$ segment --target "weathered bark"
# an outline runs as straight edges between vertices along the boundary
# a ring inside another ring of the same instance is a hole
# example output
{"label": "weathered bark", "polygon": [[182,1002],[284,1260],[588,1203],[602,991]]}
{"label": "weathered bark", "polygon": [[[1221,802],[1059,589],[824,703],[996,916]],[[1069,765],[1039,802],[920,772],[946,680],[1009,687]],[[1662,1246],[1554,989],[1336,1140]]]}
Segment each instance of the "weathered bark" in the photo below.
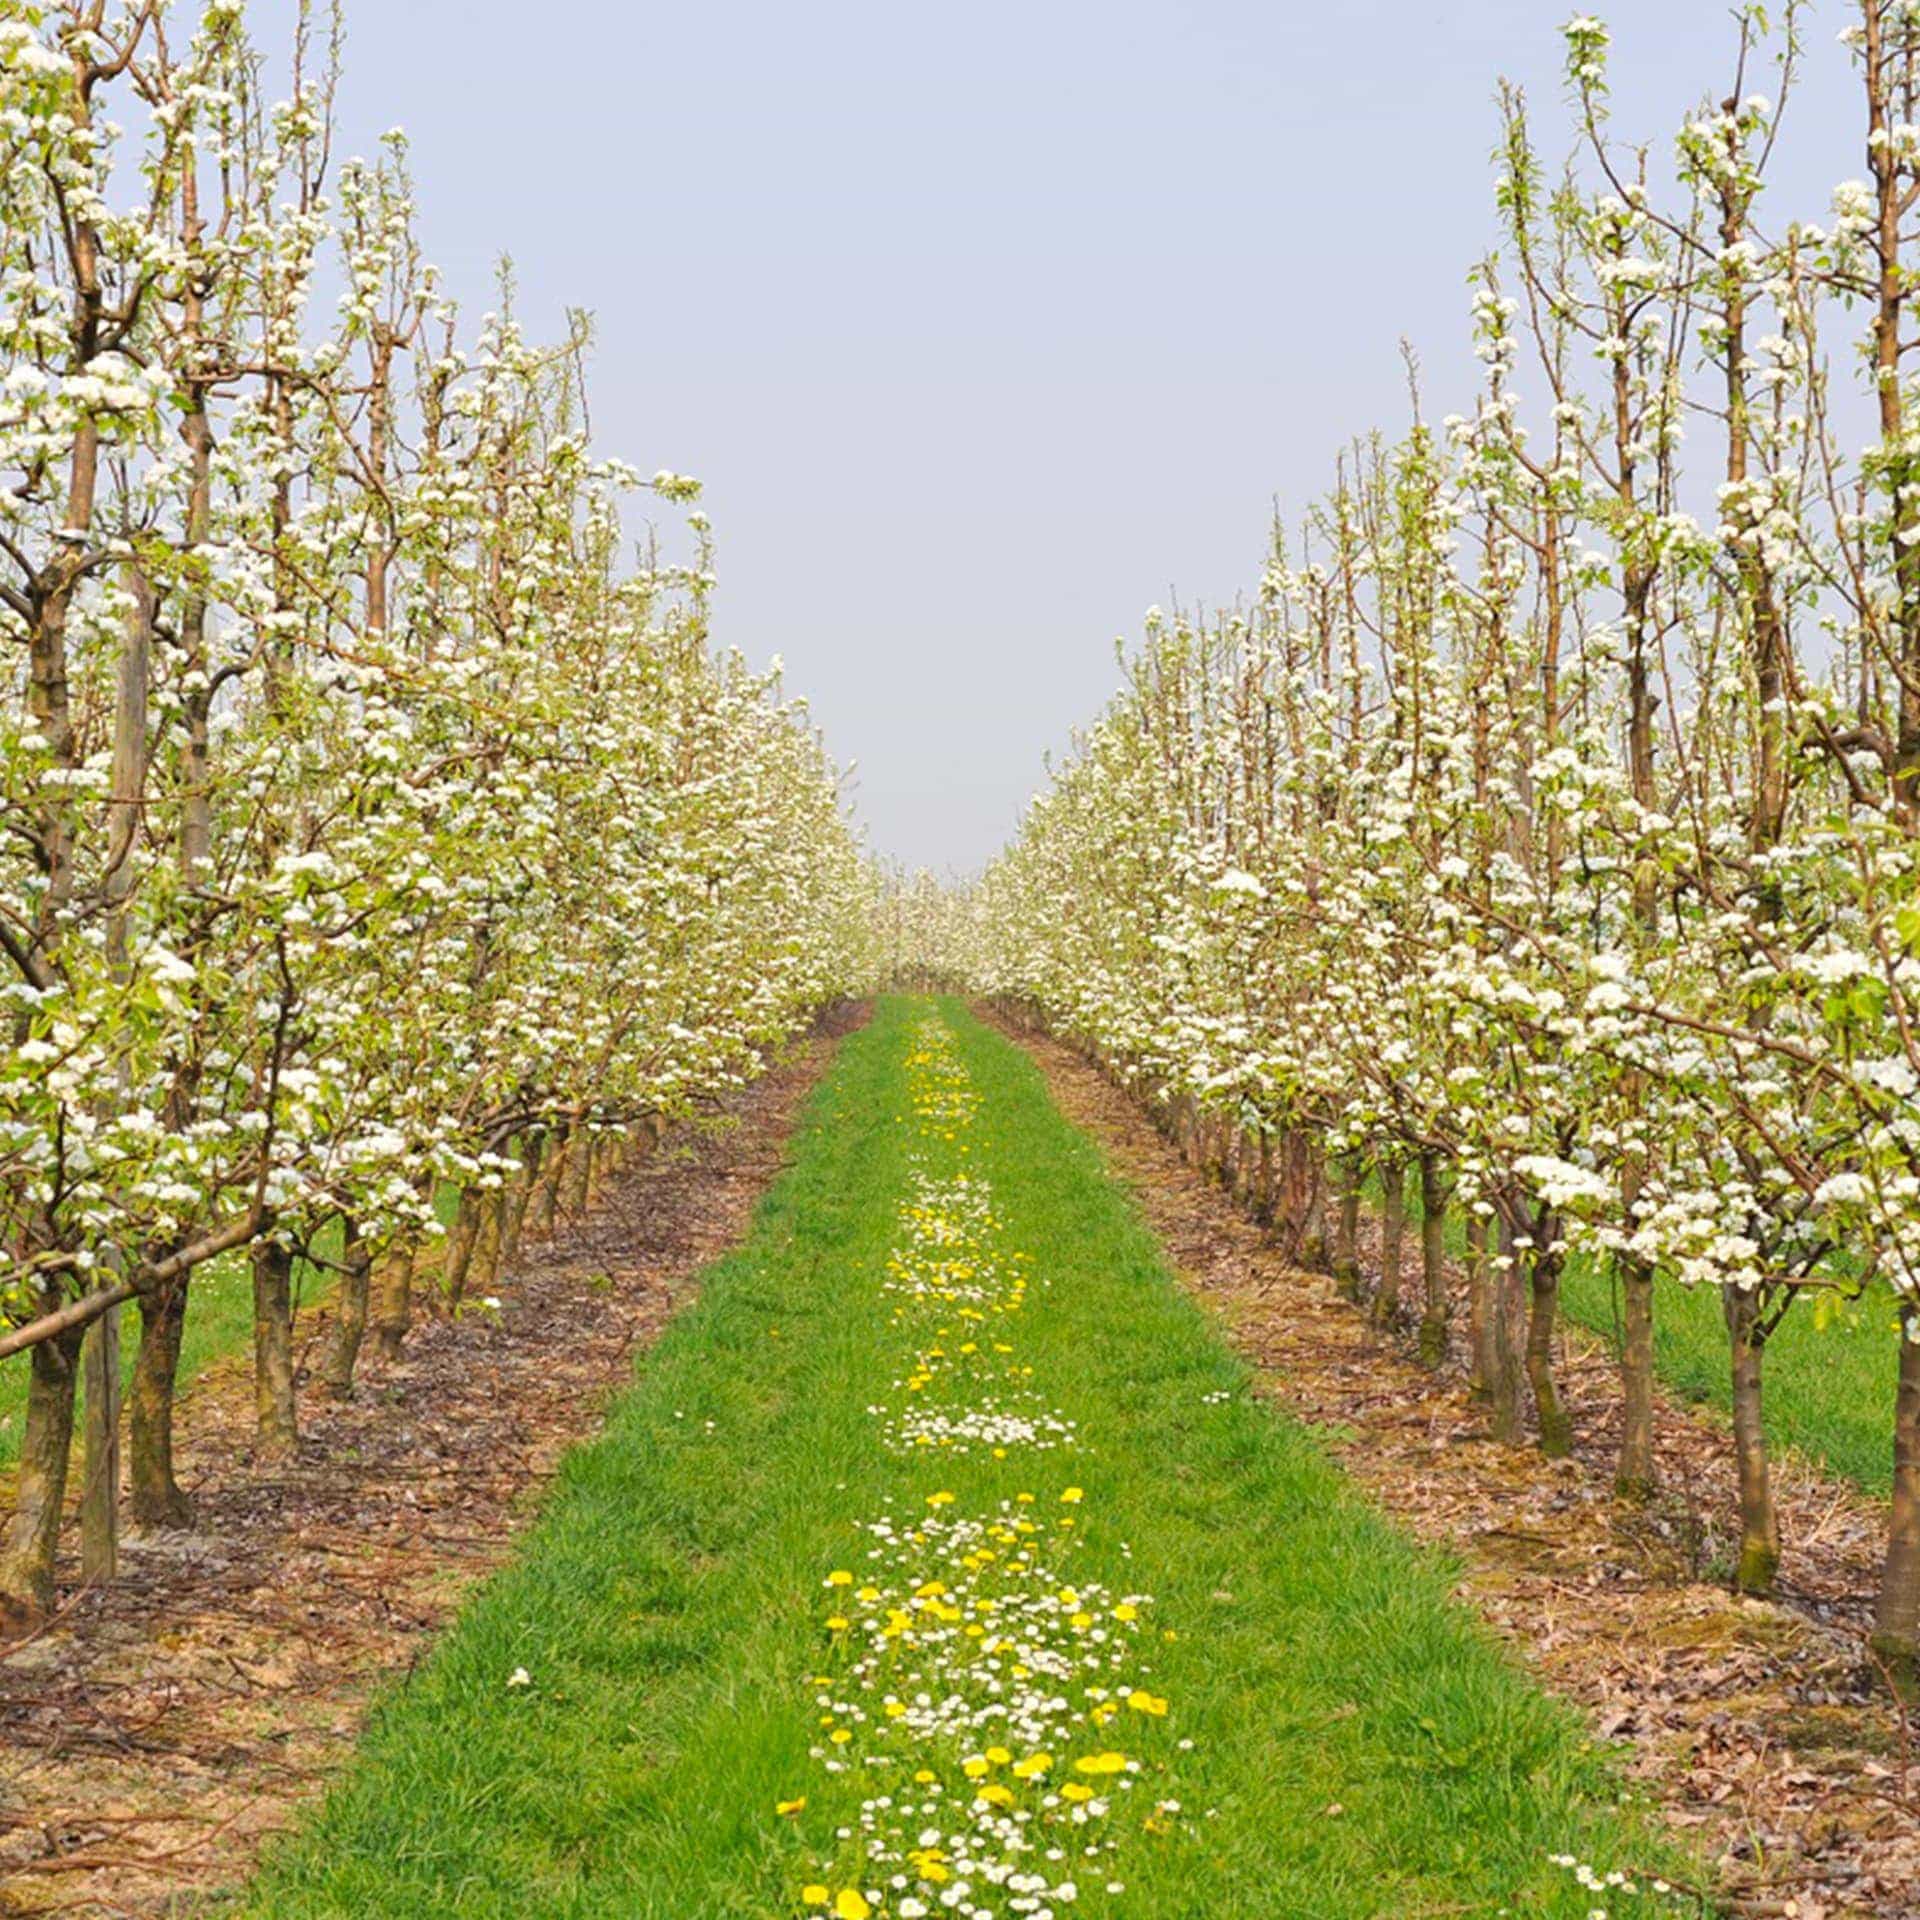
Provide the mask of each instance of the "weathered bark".
{"label": "weathered bark", "polygon": [[1327,1182],[1323,1176],[1325,1162],[1309,1134],[1303,1130],[1299,1136],[1299,1150],[1306,1192],[1304,1212],[1301,1224],[1297,1257],[1302,1266],[1314,1271],[1325,1271],[1331,1262],[1327,1218]]}
{"label": "weathered bark", "polygon": [[1496,1441],[1511,1444],[1519,1439],[1523,1428],[1521,1343],[1520,1324],[1524,1312],[1522,1275],[1513,1230],[1503,1207],[1498,1231],[1490,1300],[1492,1329],[1491,1432]]}
{"label": "weathered bark", "polygon": [[542,1177],[532,1205],[533,1230],[541,1237],[551,1236],[556,1229],[559,1200],[572,1148],[571,1132],[564,1124],[554,1130],[546,1154]]}
{"label": "weathered bark", "polygon": [[1339,1168],[1336,1176],[1339,1192],[1339,1204],[1333,1256],[1333,1272],[1340,1291],[1349,1300],[1359,1299],[1360,1273],[1358,1257],[1358,1228],[1361,1203],[1360,1182],[1357,1166],[1345,1162]]}
{"label": "weathered bark", "polygon": [[1654,1445],[1654,1273],[1650,1264],[1632,1255],[1621,1255],[1615,1265],[1622,1293],[1622,1327],[1620,1369],[1623,1396],[1622,1433],[1615,1480],[1615,1496],[1624,1503],[1643,1504],[1658,1489]]}
{"label": "weathered bark", "polygon": [[354,1221],[348,1219],[343,1226],[342,1271],[337,1292],[334,1337],[327,1359],[326,1386],[332,1397],[341,1401],[351,1397],[359,1354],[369,1315],[369,1281],[371,1254]]}
{"label": "weathered bark", "polygon": [[1445,1269],[1445,1232],[1449,1182],[1439,1154],[1429,1151],[1420,1156],[1422,1219],[1422,1263],[1424,1307],[1419,1337],[1420,1358],[1428,1367],[1440,1367],[1446,1356],[1450,1304]]}
{"label": "weathered bark", "polygon": [[1255,1137],[1250,1130],[1243,1140],[1242,1167],[1252,1169],[1245,1196],[1254,1220],[1264,1227],[1271,1227],[1275,1220],[1277,1179],[1273,1135],[1263,1128]]}
{"label": "weathered bark", "polygon": [[480,1217],[467,1277],[467,1288],[483,1293],[489,1292],[498,1277],[506,1200],[504,1189],[493,1189],[483,1195],[480,1204]]}
{"label": "weathered bark", "polygon": [[1755,1291],[1728,1286],[1724,1291],[1725,1316],[1730,1338],[1733,1420],[1741,1527],[1741,1543],[1734,1584],[1741,1592],[1763,1596],[1773,1589],[1780,1557],[1778,1519],[1771,1488],[1768,1449],[1763,1427],[1762,1361],[1764,1338],[1760,1325],[1760,1301]]}
{"label": "weathered bark", "polygon": [[372,1312],[376,1353],[383,1362],[391,1364],[399,1360],[411,1321],[412,1282],[416,1251],[412,1244],[397,1244],[388,1250],[381,1264],[375,1286]]}
{"label": "weathered bark", "polygon": [[[135,854],[143,815],[149,753],[148,698],[155,609],[154,593],[142,567],[131,562],[123,568],[126,609],[117,675],[110,790],[112,805],[102,894],[107,907],[106,954],[115,983],[124,988],[130,980],[128,915],[136,878]],[[80,1504],[82,1573],[89,1585],[117,1578],[119,1554],[121,1363],[119,1307],[112,1307],[87,1330],[83,1346],[86,1449]],[[123,1099],[129,1087],[125,1059],[116,1071]]]}
{"label": "weathered bark", "polygon": [[189,1285],[184,1278],[140,1295],[141,1334],[129,1395],[129,1473],[131,1513],[136,1526],[158,1530],[178,1530],[192,1524],[192,1506],[176,1479],[173,1451],[173,1420],[176,1384]]}
{"label": "weathered bark", "polygon": [[1405,1164],[1396,1159],[1383,1162],[1381,1168],[1383,1196],[1381,1274],[1379,1288],[1373,1301],[1372,1316],[1376,1324],[1390,1327],[1400,1315],[1405,1226],[1406,1171]]}
{"label": "weathered bark", "polygon": [[20,1459],[15,1478],[14,1512],[4,1550],[0,1552],[0,1631],[13,1631],[42,1621],[54,1605],[57,1544],[71,1456],[77,1380],[84,1328],[76,1328],[43,1341],[31,1348],[30,1377]]}
{"label": "weathered bark", "polygon": [[583,1130],[570,1148],[567,1184],[563,1204],[566,1215],[570,1220],[577,1221],[584,1218],[590,1206],[595,1141],[591,1134]]}
{"label": "weathered bark", "polygon": [[1485,1216],[1477,1211],[1470,1214],[1466,1229],[1467,1250],[1466,1269],[1468,1288],[1469,1397],[1473,1405],[1491,1407],[1497,1366],[1494,1324],[1492,1276],[1489,1265],[1488,1228]]}
{"label": "weathered bark", "polygon": [[1526,1373],[1534,1395],[1541,1452],[1549,1458],[1566,1458],[1573,1450],[1572,1423],[1558,1389],[1554,1363],[1554,1346],[1558,1325],[1558,1303],[1562,1257],[1552,1244],[1557,1236],[1558,1222],[1544,1210],[1535,1219],[1535,1242],[1528,1261],[1530,1305],[1526,1344]]}
{"label": "weathered bark", "polygon": [[447,1236],[445,1258],[442,1274],[442,1294],[449,1309],[459,1304],[464,1292],[480,1225],[482,1197],[478,1187],[462,1188],[453,1225]]}
{"label": "weathered bark", "polygon": [[257,1450],[264,1459],[283,1458],[295,1449],[298,1437],[293,1358],[292,1293],[293,1253],[270,1235],[255,1242],[252,1259]]}
{"label": "weathered bark", "polygon": [[121,1383],[119,1308],[108,1310],[87,1329],[83,1343],[82,1368],[85,1390],[85,1452],[80,1512],[83,1581],[91,1585],[115,1580],[119,1566],[120,1415]]}
{"label": "weathered bark", "polygon": [[1904,1309],[1895,1419],[1893,1501],[1888,1549],[1876,1611],[1872,1645],[1898,1690],[1909,1700],[1920,1694],[1920,1309]]}
{"label": "weathered bark", "polygon": [[508,1185],[499,1252],[499,1267],[504,1272],[510,1272],[517,1264],[530,1207],[538,1187],[545,1142],[543,1134],[536,1132],[528,1135],[520,1145],[520,1169]]}

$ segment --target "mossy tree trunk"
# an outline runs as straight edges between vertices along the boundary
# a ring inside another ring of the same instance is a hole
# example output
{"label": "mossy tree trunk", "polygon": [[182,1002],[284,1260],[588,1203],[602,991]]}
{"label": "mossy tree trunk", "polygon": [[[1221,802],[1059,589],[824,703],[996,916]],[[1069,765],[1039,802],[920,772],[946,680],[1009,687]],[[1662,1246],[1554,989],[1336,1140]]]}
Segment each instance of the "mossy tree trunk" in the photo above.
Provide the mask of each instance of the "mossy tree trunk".
{"label": "mossy tree trunk", "polygon": [[271,1235],[255,1242],[252,1252],[256,1422],[256,1445],[264,1459],[283,1459],[295,1450],[298,1436],[293,1357],[292,1250]]}
{"label": "mossy tree trunk", "polygon": [[1920,1695],[1920,1308],[1909,1306],[1903,1310],[1894,1435],[1894,1480],[1889,1544],[1876,1611],[1873,1647],[1890,1672],[1897,1689],[1910,1700]]}
{"label": "mossy tree trunk", "polygon": [[1506,1205],[1501,1205],[1489,1297],[1491,1328],[1491,1433],[1496,1440],[1510,1445],[1520,1439],[1523,1428],[1522,1364],[1523,1326],[1525,1312],[1524,1285],[1514,1231]]}
{"label": "mossy tree trunk", "polygon": [[1422,1230],[1423,1313],[1419,1338],[1419,1352],[1426,1366],[1438,1368],[1445,1360],[1449,1318],[1449,1303],[1445,1261],[1445,1230],[1450,1185],[1443,1160],[1437,1152],[1428,1149],[1420,1155]]}
{"label": "mossy tree trunk", "polygon": [[175,1470],[173,1421],[188,1291],[187,1277],[183,1277],[139,1295],[141,1329],[129,1394],[129,1479],[131,1515],[136,1526],[156,1530],[180,1530],[192,1525],[192,1504],[178,1483]]}
{"label": "mossy tree trunk", "polygon": [[34,1625],[51,1613],[55,1599],[57,1546],[71,1460],[77,1381],[85,1329],[76,1328],[42,1341],[30,1349],[30,1376],[20,1458],[15,1478],[14,1511],[0,1559],[0,1628],[13,1630]]}
{"label": "mossy tree trunk", "polygon": [[509,1184],[501,1233],[499,1261],[503,1271],[511,1271],[517,1264],[528,1215],[538,1187],[545,1145],[545,1136],[537,1131],[529,1134],[520,1145],[520,1169]]}
{"label": "mossy tree trunk", "polygon": [[1724,1288],[1724,1305],[1730,1345],[1732,1408],[1741,1533],[1734,1585],[1742,1592],[1759,1596],[1771,1593],[1781,1557],[1778,1518],[1771,1485],[1769,1455],[1763,1424],[1763,1360],[1765,1333],[1762,1321],[1763,1304],[1757,1289]]}
{"label": "mossy tree trunk", "polygon": [[448,1308],[457,1307],[464,1293],[481,1222],[482,1195],[478,1187],[468,1186],[461,1191],[453,1224],[447,1236],[445,1260],[442,1275],[442,1290]]}
{"label": "mossy tree trunk", "polygon": [[1372,1317],[1376,1324],[1385,1327],[1396,1323],[1400,1312],[1405,1230],[1406,1164],[1396,1158],[1382,1161],[1380,1168],[1383,1193],[1381,1270],[1380,1283],[1373,1302]]}
{"label": "mossy tree trunk", "polygon": [[1471,1404],[1489,1409],[1493,1402],[1498,1363],[1494,1330],[1493,1277],[1489,1257],[1489,1230],[1486,1216],[1477,1210],[1470,1213],[1466,1224],[1468,1303],[1469,1393]]}
{"label": "mossy tree trunk", "polygon": [[370,1250],[361,1237],[357,1222],[347,1219],[343,1226],[342,1272],[337,1292],[334,1337],[327,1361],[326,1385],[333,1398],[344,1400],[351,1397],[359,1354],[369,1315]]}
{"label": "mossy tree trunk", "polygon": [[1339,1290],[1349,1300],[1358,1300],[1360,1291],[1360,1273],[1358,1253],[1358,1232],[1361,1204],[1361,1177],[1357,1162],[1349,1160],[1339,1163],[1336,1175],[1339,1197],[1333,1256],[1333,1272]]}
{"label": "mossy tree trunk", "polygon": [[410,1243],[397,1243],[389,1247],[380,1264],[372,1306],[375,1352],[384,1363],[398,1362],[411,1323],[412,1281],[417,1249]]}
{"label": "mossy tree trunk", "polygon": [[1554,1348],[1559,1326],[1558,1303],[1563,1256],[1558,1245],[1558,1221],[1548,1209],[1540,1208],[1534,1216],[1533,1244],[1527,1262],[1530,1303],[1526,1340],[1526,1373],[1534,1396],[1541,1452],[1551,1459],[1570,1456],[1573,1444],[1571,1419],[1557,1385]]}
{"label": "mossy tree trunk", "polygon": [[1644,1504],[1658,1489],[1654,1443],[1654,1271],[1651,1264],[1631,1254],[1621,1254],[1615,1264],[1622,1297],[1621,1359],[1622,1431],[1615,1480],[1616,1497],[1627,1504]]}

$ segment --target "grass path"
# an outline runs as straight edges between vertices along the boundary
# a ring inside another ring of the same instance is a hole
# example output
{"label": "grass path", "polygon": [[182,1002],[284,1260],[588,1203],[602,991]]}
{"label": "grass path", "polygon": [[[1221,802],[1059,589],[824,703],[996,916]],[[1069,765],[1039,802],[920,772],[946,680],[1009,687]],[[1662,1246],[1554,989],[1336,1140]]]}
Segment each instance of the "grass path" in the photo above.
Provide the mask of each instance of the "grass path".
{"label": "grass path", "polygon": [[1253,1402],[1244,1369],[1177,1286],[1091,1145],[1056,1113],[1031,1062],[953,1005],[894,999],[842,1047],[746,1246],[708,1271],[701,1296],[648,1355],[600,1440],[576,1454],[514,1565],[480,1592],[432,1660],[377,1713],[356,1766],[243,1900],[247,1915],[704,1920],[792,1915],[1279,1920],[1672,1912],[1649,1895],[1594,1895],[1549,1857],[1644,1867],[1651,1843],[1572,1716],[1538,1692],[1448,1594],[1447,1569],[1396,1535],[1345,1483],[1310,1433]]}

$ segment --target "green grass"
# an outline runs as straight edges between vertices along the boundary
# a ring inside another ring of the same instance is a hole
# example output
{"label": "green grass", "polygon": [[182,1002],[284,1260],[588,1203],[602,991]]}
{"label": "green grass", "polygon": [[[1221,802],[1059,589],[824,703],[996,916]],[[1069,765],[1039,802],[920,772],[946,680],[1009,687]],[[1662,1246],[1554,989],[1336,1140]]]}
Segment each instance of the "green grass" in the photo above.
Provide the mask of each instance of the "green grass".
{"label": "green grass", "polygon": [[[1079,1424],[1081,1446],[1041,1454],[897,1459],[878,1446],[869,1408],[901,1370],[903,1338],[878,1290],[905,1181],[904,1059],[918,1003],[890,998],[843,1052],[802,1118],[791,1168],[760,1207],[749,1242],[707,1271],[701,1293],[646,1357],[599,1439],[568,1457],[549,1505],[509,1568],[478,1591],[431,1659],[379,1705],[354,1766],[240,1900],[256,1919],[713,1920],[795,1914],[797,1889],[867,1794],[899,1788],[892,1776],[828,1776],[808,1752],[821,1735],[811,1676],[837,1658],[821,1626],[825,1573],[862,1564],[865,1522],[888,1500],[912,1514],[937,1490],[974,1512],[1030,1490],[1045,1515],[1078,1483],[1082,1577],[1151,1595],[1151,1685],[1173,1703],[1166,1719],[1115,1728],[1150,1758],[1148,1789],[1183,1803],[1165,1835],[1137,1829],[1060,1920],[1352,1920],[1509,1913],[1583,1920],[1598,1903],[1547,1857],[1561,1850],[1605,1868],[1645,1864],[1654,1847],[1609,1765],[1449,1593],[1450,1567],[1397,1534],[1345,1481],[1313,1434],[1251,1398],[1247,1371],[1181,1291],[1091,1144],[1057,1114],[1032,1063],[952,1003],[942,1003],[986,1106],[975,1132],[1007,1246],[1031,1252],[1041,1283],[1010,1332],[1047,1401]],[[1002,1893],[976,1892],[997,1920],[1015,1920]],[[775,1801],[805,1794],[798,1818],[776,1819]],[[1606,1902],[1616,1918],[1653,1909],[1626,1897]]]}
{"label": "green grass", "polygon": [[[244,1255],[229,1255],[208,1263],[194,1275],[189,1291],[178,1374],[180,1389],[185,1394],[212,1365],[250,1348],[253,1321],[250,1267]],[[18,1462],[30,1367],[29,1355],[19,1354],[0,1362],[0,1474]],[[332,1291],[333,1271],[301,1259],[295,1265],[296,1300],[301,1307],[319,1303]],[[139,1337],[138,1308],[128,1307],[122,1315],[122,1386],[131,1378]],[[339,1255],[340,1233],[336,1225],[324,1229],[316,1248],[323,1259]],[[442,1220],[450,1224],[458,1191],[444,1186],[437,1200]],[[84,1385],[77,1398],[84,1407]]]}
{"label": "green grass", "polygon": [[[1787,1446],[1879,1497],[1890,1497],[1900,1331],[1891,1294],[1877,1285],[1855,1301],[1807,1296],[1796,1301],[1765,1348],[1764,1424],[1771,1446]],[[1688,1287],[1663,1275],[1656,1283],[1655,1371],[1677,1398],[1730,1413],[1729,1355],[1722,1300],[1716,1289]],[[1620,1316],[1616,1285],[1605,1263],[1577,1252],[1569,1257],[1563,1277],[1561,1306],[1569,1319],[1617,1346]],[[1464,1221],[1456,1211],[1448,1219],[1447,1243],[1456,1259],[1466,1252]],[[1420,1219],[1418,1180],[1408,1180],[1408,1221]],[[1408,1260],[1418,1261],[1416,1228],[1410,1224]],[[1378,1205],[1378,1179],[1369,1183],[1368,1196]]]}

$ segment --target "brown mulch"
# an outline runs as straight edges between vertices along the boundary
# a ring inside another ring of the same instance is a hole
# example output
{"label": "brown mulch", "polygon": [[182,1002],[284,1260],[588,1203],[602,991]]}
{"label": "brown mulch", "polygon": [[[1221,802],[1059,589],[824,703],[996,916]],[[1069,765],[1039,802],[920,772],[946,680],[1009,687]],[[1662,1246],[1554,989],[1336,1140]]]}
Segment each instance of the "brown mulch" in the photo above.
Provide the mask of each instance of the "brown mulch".
{"label": "brown mulch", "polygon": [[[860,1010],[828,1020],[763,1077],[616,1179],[591,1217],[524,1253],[519,1270],[494,1285],[503,1309],[418,1324],[397,1366],[365,1362],[355,1400],[340,1406],[303,1385],[298,1456],[271,1469],[251,1462],[251,1377],[234,1362],[200,1382],[183,1408],[182,1478],[197,1505],[193,1533],[132,1539],[113,1587],[70,1595],[53,1628],[0,1654],[0,1915],[149,1915],[243,1877],[258,1852],[349,1754],[377,1685],[418,1663],[467,1590],[505,1558],[563,1452],[598,1426],[606,1399],[630,1378],[633,1359],[688,1297],[697,1272],[744,1235],[753,1207],[777,1174],[800,1106]],[[306,1352],[317,1356],[326,1328],[322,1313],[301,1322]]]}
{"label": "brown mulch", "polygon": [[1865,1650],[1870,1608],[1886,1533],[1886,1507],[1792,1457],[1779,1462],[1777,1479],[1786,1556],[1776,1600],[1742,1600],[1712,1574],[1737,1528],[1729,1439],[1709,1416],[1667,1404],[1658,1413],[1657,1445],[1664,1496],[1645,1511],[1623,1512],[1610,1499],[1618,1420],[1617,1372],[1597,1342],[1569,1335],[1561,1373],[1579,1436],[1574,1458],[1560,1462],[1494,1443],[1468,1398],[1462,1352],[1436,1374],[1418,1364],[1410,1342],[1381,1332],[1323,1276],[1298,1270],[1220,1188],[1191,1168],[1135,1102],[1078,1052],[978,1008],[1037,1060],[1063,1113],[1098,1140],[1189,1288],[1222,1317],[1266,1394],[1322,1430],[1347,1471],[1406,1528],[1455,1557],[1461,1592],[1550,1686],[1585,1707],[1597,1739],[1612,1745],[1686,1840],[1719,1864],[1718,1899],[1736,1914],[1811,1920],[1916,1920],[1920,1915],[1920,1727],[1896,1708]]}

